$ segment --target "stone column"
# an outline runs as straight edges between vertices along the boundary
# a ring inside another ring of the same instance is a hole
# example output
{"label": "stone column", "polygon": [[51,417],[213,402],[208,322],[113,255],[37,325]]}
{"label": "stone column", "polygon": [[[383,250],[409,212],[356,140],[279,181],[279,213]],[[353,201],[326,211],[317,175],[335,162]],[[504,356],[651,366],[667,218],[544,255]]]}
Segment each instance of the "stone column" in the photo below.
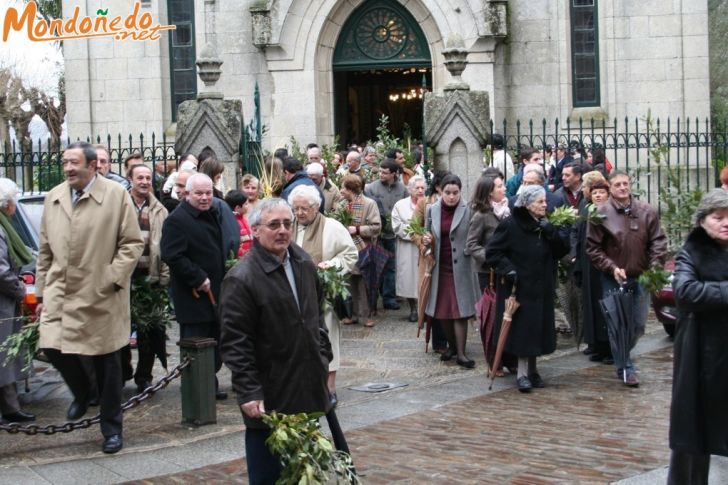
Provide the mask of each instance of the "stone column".
{"label": "stone column", "polygon": [[467,51],[462,40],[457,34],[453,34],[447,41],[443,54],[446,66],[452,79],[444,88],[443,94],[425,93],[424,113],[427,143],[434,151],[434,169],[448,170],[459,176],[463,184],[463,197],[468,199],[483,168],[483,150],[488,141],[490,114],[488,93],[483,91],[472,91],[467,83],[462,80],[461,75],[467,65]]}
{"label": "stone column", "polygon": [[198,155],[205,147],[213,150],[218,160],[222,161],[226,167],[223,176],[225,190],[237,189],[237,180],[242,119],[242,102],[238,100],[225,100],[222,93],[217,90],[215,86],[222,73],[221,66],[223,62],[219,59],[213,45],[207,43],[199,53],[197,62],[198,74],[204,85],[196,100],[185,101],[179,106],[175,148],[178,154],[189,152]]}

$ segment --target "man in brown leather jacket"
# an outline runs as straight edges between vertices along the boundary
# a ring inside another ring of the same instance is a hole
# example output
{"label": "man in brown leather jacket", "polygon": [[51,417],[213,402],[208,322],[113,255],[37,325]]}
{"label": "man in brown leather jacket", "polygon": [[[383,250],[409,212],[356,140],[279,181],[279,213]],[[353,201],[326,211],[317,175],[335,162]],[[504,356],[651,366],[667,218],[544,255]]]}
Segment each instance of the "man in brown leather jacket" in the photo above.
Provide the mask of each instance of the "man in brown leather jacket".
{"label": "man in brown leather jacket", "polygon": [[[629,175],[616,169],[610,176],[610,201],[598,209],[605,219],[601,225],[589,224],[588,229],[586,251],[594,266],[602,272],[603,295],[606,296],[621,285],[633,286],[636,291],[636,310],[631,323],[636,326],[635,339],[630,344],[630,349],[634,347],[637,339],[644,331],[649,309],[649,296],[646,290],[636,282],[639,275],[653,266],[664,264],[667,247],[667,240],[660,226],[658,215],[649,204],[637,200],[632,197]],[[631,359],[627,359],[625,369],[617,368],[618,377],[628,386],[636,388],[639,384]]]}

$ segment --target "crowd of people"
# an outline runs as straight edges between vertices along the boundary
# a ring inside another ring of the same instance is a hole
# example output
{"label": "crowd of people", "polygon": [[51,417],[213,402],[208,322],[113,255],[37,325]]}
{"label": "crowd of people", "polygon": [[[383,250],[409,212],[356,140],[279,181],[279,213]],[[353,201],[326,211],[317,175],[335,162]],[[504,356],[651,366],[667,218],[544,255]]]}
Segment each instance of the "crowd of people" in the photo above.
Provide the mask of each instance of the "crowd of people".
{"label": "crowd of people", "polygon": [[[276,176],[269,187],[248,173],[237,188],[226,192],[222,176],[226,167],[209,151],[149,167],[139,153],[124,160],[125,177],[112,172],[107,148],[82,142],[71,144],[62,155],[66,180],[47,194],[41,226],[36,285],[41,349],[69,386],[74,399],[67,411],[68,419],[82,418],[90,405],[100,405],[103,452],[114,453],[122,449],[121,391],[125,381],[134,379],[139,393],[151,385],[154,356],[150,335],[132,334],[129,299],[132,277],[140,277],[169,292],[181,337],[215,338],[215,371],[225,362],[232,371],[232,385],[245,418],[250,483],[266,483],[280,471],[278,461],[264,445],[269,431],[260,419],[267,409],[289,412],[328,411],[337,406],[336,375],[341,362],[340,325],[376,326],[379,305],[386,310],[408,305],[405,320],[431,325],[434,350],[441,359],[471,370],[476,362],[465,353],[469,327],[485,290],[496,291],[493,340],[497,342],[510,299],[516,298],[520,306],[512,315],[501,362],[485,355],[492,375],[513,374],[522,393],[548,385],[538,372],[537,359],[556,350],[556,307],[560,305],[572,330],[581,327],[590,360],[615,365],[616,377],[628,387],[639,386],[637,369],[629,354],[645,327],[650,296],[638,280],[642,273],[665,263],[667,241],[654,208],[633,196],[629,174],[613,169],[601,149],[587,154],[577,146],[558,145],[551,154],[525,146],[515,164],[504,148],[503,137],[493,136],[493,161],[482,173],[469,200],[463,196],[461,179],[454,173],[427,170],[420,149],[413,150],[413,168],[407,168],[402,150],[388,150],[382,158],[373,146],[334,154],[333,164],[326,164],[317,145],[308,146],[306,160],[297,160],[281,148],[266,162]],[[728,238],[728,191],[719,188],[704,197],[695,219],[695,228],[678,258],[675,273],[676,300],[682,312],[676,339],[676,382],[671,434],[674,484],[686,473],[707,473],[710,453],[726,454],[724,420],[713,396],[725,396],[722,352],[724,308],[728,303],[723,261]],[[25,289],[16,274],[33,259],[8,220],[17,204],[17,188],[11,180],[0,179],[0,318],[15,318]],[[601,301],[616,291],[631,291],[636,301],[628,320],[634,330],[623,358],[617,358]],[[0,407],[4,421],[29,422],[36,417],[20,409],[14,383],[23,375],[17,363],[0,367]],[[323,303],[326,294],[316,271],[333,268],[347,280],[351,296],[336,309]],[[559,207],[581,216],[566,224],[553,224],[548,217]],[[722,425],[719,430],[702,428],[701,412],[710,413]],[[19,329],[19,320],[0,328],[0,339]],[[131,366],[131,342],[139,350],[136,370]],[[215,399],[228,398],[216,379]],[[694,383],[699,372],[710,388]],[[694,439],[694,429],[701,429],[706,439]],[[421,291],[427,277],[429,291]]]}

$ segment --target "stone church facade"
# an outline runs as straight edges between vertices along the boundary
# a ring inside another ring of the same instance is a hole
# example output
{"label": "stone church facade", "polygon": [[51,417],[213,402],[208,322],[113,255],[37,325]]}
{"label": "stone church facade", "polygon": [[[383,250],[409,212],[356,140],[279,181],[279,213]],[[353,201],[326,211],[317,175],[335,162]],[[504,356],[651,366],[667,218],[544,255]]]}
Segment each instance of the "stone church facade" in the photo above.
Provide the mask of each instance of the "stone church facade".
{"label": "stone church facade", "polygon": [[[74,137],[125,134],[174,134],[177,102],[195,97],[204,88],[195,73],[196,55],[209,43],[223,62],[222,75],[215,88],[228,99],[241,100],[246,121],[251,117],[255,84],[259,85],[261,118],[266,128],[264,147],[271,149],[285,144],[291,135],[301,142],[330,143],[337,134],[342,141],[365,142],[373,133],[378,116],[386,114],[401,127],[421,118],[421,89],[438,92],[451,80],[442,56],[447,40],[459,35],[468,50],[468,65],[461,78],[473,89],[488,92],[490,115],[498,127],[503,122],[578,119],[618,120],[642,118],[650,111],[653,117],[698,117],[702,120],[710,115],[707,0],[270,0],[246,1],[222,0],[143,0],[140,7],[160,23],[176,24],[178,29],[155,42],[116,41],[108,38],[65,41],[68,134]],[[132,9],[126,0],[87,1],[90,13],[101,7],[120,14]],[[410,126],[416,137],[420,126]]]}

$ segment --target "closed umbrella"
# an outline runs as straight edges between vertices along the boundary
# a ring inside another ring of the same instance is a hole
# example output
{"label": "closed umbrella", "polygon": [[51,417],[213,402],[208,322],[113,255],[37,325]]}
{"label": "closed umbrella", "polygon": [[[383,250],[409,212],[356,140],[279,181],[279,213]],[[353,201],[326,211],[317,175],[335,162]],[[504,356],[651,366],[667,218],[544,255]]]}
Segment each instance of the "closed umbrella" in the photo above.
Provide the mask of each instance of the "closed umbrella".
{"label": "closed umbrella", "polygon": [[367,296],[370,308],[375,309],[377,304],[379,289],[383,278],[384,268],[393,254],[376,244],[370,244],[360,252],[357,264],[361,273],[367,293]]}
{"label": "closed umbrella", "polygon": [[417,338],[419,338],[421,329],[427,321],[427,325],[425,335],[426,353],[428,349],[428,344],[430,340],[431,328],[432,323],[430,319],[426,317],[425,313],[429,298],[431,289],[432,277],[432,272],[437,263],[433,255],[434,251],[434,239],[432,246],[428,248],[423,257],[423,262],[425,266],[425,272],[418,291],[418,327]]}
{"label": "closed umbrella", "polygon": [[[637,309],[636,298],[637,298],[634,286],[623,285],[608,293],[606,297],[600,300],[600,304],[607,326],[611,348],[616,367],[624,370],[628,364],[630,352],[643,330],[637,327],[639,319],[635,318]],[[626,383],[627,373],[623,371],[623,378]]]}
{"label": "closed umbrella", "polygon": [[491,381],[489,388],[491,391],[495,379],[497,375],[497,369],[500,368],[507,339],[513,316],[518,309],[520,305],[516,298],[516,291],[517,285],[515,279],[512,288],[511,294],[505,301],[505,306],[499,337],[495,353],[493,364],[490,371]]}
{"label": "closed umbrella", "polygon": [[476,304],[476,311],[479,322],[479,328],[481,340],[483,347],[486,361],[492,370],[493,361],[495,356],[495,346],[493,340],[493,333],[495,318],[496,294],[493,287],[493,282],[494,274],[491,269],[489,285],[485,288],[482,296]]}

